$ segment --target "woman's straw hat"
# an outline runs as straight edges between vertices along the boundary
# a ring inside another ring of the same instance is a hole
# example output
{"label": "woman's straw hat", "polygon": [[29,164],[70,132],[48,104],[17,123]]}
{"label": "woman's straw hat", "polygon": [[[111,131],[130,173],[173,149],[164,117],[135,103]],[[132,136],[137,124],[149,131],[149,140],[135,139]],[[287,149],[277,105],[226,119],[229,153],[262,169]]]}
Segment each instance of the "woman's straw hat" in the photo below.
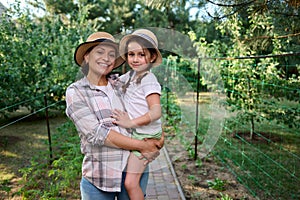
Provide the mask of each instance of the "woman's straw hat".
{"label": "woman's straw hat", "polygon": [[149,30],[145,29],[138,29],[131,34],[124,36],[121,40],[119,44],[119,52],[121,57],[125,60],[126,60],[126,56],[124,55],[128,52],[124,52],[126,51],[126,47],[128,40],[134,37],[139,37],[144,39],[151,43],[154,46],[152,47],[145,47],[148,48],[155,48],[157,53],[157,57],[155,61],[154,63],[153,61],[153,67],[156,66],[160,65],[162,62],[162,56],[158,48],[158,42],[157,38],[154,33]]}
{"label": "woman's straw hat", "polygon": [[89,49],[98,45],[101,43],[104,43],[113,46],[116,50],[116,57],[115,64],[114,68],[116,68],[123,64],[125,61],[120,56],[118,52],[118,45],[115,41],[114,37],[110,34],[105,32],[97,32],[92,34],[91,34],[84,43],[80,44],[76,49],[74,54],[74,58],[77,65],[81,66],[83,62],[84,58],[84,56]]}

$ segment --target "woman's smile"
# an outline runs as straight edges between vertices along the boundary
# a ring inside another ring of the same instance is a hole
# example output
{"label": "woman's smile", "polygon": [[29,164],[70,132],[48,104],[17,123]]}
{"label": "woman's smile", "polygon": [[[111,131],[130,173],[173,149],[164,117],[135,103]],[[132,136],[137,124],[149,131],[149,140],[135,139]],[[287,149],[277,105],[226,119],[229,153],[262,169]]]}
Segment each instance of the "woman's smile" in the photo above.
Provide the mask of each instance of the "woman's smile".
{"label": "woman's smile", "polygon": [[97,62],[97,64],[101,67],[106,67],[106,68],[112,65],[112,63],[109,64],[101,62]]}

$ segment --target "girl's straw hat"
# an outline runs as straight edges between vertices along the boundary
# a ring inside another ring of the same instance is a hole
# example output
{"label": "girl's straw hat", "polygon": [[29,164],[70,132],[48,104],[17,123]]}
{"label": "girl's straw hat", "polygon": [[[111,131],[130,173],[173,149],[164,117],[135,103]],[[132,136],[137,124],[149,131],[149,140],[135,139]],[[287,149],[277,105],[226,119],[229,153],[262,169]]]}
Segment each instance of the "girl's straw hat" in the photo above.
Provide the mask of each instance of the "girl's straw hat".
{"label": "girl's straw hat", "polygon": [[153,61],[153,67],[156,66],[160,65],[162,62],[162,56],[158,48],[158,42],[157,38],[154,33],[149,30],[145,29],[139,29],[130,34],[125,36],[121,39],[119,47],[120,56],[125,60],[126,60],[126,56],[124,55],[128,52],[125,52],[126,50],[127,41],[132,38],[135,37],[140,37],[146,40],[152,44],[154,46],[152,47],[146,47],[149,48],[155,48],[157,53],[157,57],[155,61],[154,63]]}
{"label": "girl's straw hat", "polygon": [[83,62],[84,58],[84,56],[89,49],[98,45],[101,43],[102,44],[107,44],[113,46],[116,50],[116,57],[115,64],[114,68],[116,68],[123,64],[125,62],[122,58],[118,53],[118,45],[115,41],[114,37],[110,34],[105,32],[98,32],[91,34],[84,43],[80,44],[76,49],[74,54],[74,58],[77,65],[81,66]]}

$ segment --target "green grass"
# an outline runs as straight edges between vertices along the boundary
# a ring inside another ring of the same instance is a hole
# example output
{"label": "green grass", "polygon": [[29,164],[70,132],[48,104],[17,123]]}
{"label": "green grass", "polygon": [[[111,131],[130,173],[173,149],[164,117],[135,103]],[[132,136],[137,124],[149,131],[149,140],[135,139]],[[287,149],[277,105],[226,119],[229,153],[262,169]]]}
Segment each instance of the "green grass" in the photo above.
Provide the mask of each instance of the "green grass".
{"label": "green grass", "polygon": [[[271,124],[266,122],[261,124],[257,124],[259,127],[257,131],[259,133],[264,133],[264,137],[260,137],[251,141],[246,138],[244,134],[239,134],[234,137],[230,134],[223,134],[215,148],[213,153],[236,174],[237,178],[244,183],[255,196],[259,196],[260,199],[300,199],[300,191],[299,187],[300,183],[300,168],[300,149],[297,147],[300,142],[300,136],[297,134],[292,134],[298,131],[281,125],[279,129],[277,124]],[[239,133],[245,133],[242,129]]]}
{"label": "green grass", "polygon": [[19,190],[17,194],[22,196],[25,199],[75,199],[79,196],[78,191],[81,174],[81,169],[82,155],[80,152],[79,140],[76,129],[71,121],[68,121],[57,128],[57,131],[52,136],[53,148],[53,152],[55,152],[52,162],[40,162],[40,157],[46,157],[46,152],[41,152],[36,154],[31,161],[30,166],[21,169],[23,187]]}
{"label": "green grass", "polygon": [[[300,199],[300,146],[300,134],[299,130],[279,123],[276,120],[270,121],[263,120],[259,123],[255,123],[255,131],[256,135],[253,140],[249,140],[249,126],[242,122],[237,121],[234,114],[227,115],[226,122],[230,121],[235,123],[225,123],[221,134],[212,152],[215,157],[234,174],[239,181],[255,196],[262,200],[277,199],[275,200]],[[194,146],[194,139],[196,120],[196,104],[193,100],[181,99],[176,99],[177,109],[180,109],[181,121],[177,134],[191,156],[195,155]],[[215,118],[219,116],[211,113],[217,111],[218,107],[210,107],[211,103],[216,99],[210,98],[208,94],[199,96],[203,98],[199,103],[199,113],[198,134],[199,140],[198,147],[200,152],[202,147],[201,143],[207,138],[211,136],[206,134],[212,128],[211,124],[218,119],[222,123],[222,119]],[[282,101],[283,106],[296,105],[288,101]]]}

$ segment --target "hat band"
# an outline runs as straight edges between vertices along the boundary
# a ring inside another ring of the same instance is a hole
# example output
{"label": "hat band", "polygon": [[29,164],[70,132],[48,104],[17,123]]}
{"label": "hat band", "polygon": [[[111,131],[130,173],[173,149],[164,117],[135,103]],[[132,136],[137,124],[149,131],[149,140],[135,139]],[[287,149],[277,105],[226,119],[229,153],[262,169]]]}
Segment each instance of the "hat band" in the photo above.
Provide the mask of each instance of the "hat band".
{"label": "hat band", "polygon": [[102,38],[98,39],[91,41],[87,41],[90,42],[108,42],[115,43],[115,42],[109,39],[105,39]]}
{"label": "hat band", "polygon": [[139,36],[149,41],[156,47],[159,45],[149,36],[145,34],[141,33],[136,33],[135,35]]}

